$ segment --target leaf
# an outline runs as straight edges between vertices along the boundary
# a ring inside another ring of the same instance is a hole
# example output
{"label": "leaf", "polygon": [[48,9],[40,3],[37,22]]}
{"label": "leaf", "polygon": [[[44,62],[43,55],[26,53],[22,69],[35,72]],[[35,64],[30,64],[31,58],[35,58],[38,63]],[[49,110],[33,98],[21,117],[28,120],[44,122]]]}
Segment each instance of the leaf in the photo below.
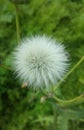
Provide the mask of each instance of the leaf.
{"label": "leaf", "polygon": [[68,120],[81,120],[79,119],[84,118],[84,110],[74,110],[70,109],[67,109],[63,110],[63,115],[65,115],[66,116]]}
{"label": "leaf", "polygon": [[66,116],[64,115],[62,115],[60,114],[57,119],[58,130],[68,130],[68,120]]}
{"label": "leaf", "polygon": [[53,104],[54,118],[54,130],[57,130],[55,129],[60,130],[68,130],[68,120],[67,116],[63,113],[63,109],[59,106],[57,104]]}
{"label": "leaf", "polygon": [[6,22],[10,23],[12,21],[13,17],[13,15],[9,14],[5,14],[0,17],[0,22]]}
{"label": "leaf", "polygon": [[45,120],[46,124],[48,124],[52,123],[53,119],[53,116],[45,116],[43,117],[39,115],[38,118],[39,119],[34,120],[33,123],[37,123],[38,122],[43,123]]}

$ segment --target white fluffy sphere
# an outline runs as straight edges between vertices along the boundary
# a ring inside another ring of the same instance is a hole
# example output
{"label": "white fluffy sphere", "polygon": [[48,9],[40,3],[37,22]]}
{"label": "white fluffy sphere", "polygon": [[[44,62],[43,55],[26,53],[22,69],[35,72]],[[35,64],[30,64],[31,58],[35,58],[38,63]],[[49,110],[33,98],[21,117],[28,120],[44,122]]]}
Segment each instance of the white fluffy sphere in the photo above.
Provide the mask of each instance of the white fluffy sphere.
{"label": "white fluffy sphere", "polygon": [[43,35],[44,36],[36,36],[29,38],[24,39],[21,43],[22,44],[19,44],[15,50],[14,54],[13,63],[14,68],[17,75],[22,81],[27,83],[28,85],[29,86],[35,88],[33,89],[37,89],[43,87],[49,88],[51,86],[56,84],[58,80],[62,78],[62,77],[66,71],[68,66],[68,57],[67,53],[63,44],[59,43],[56,41],[50,38]]}

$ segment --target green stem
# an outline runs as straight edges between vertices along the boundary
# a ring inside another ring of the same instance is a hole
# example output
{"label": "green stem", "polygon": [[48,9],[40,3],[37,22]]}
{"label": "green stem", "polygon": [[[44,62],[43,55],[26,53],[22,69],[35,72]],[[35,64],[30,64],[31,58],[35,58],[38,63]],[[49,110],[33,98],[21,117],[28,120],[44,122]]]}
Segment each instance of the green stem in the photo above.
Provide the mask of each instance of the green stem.
{"label": "green stem", "polygon": [[53,96],[53,98],[59,105],[63,107],[67,106],[71,106],[77,104],[83,103],[84,101],[84,94],[81,94],[81,95],[73,99],[69,100],[62,100],[57,97]]}
{"label": "green stem", "polygon": [[84,60],[84,56],[81,57],[81,58],[73,68],[71,68],[71,69],[62,79],[57,85],[54,91],[58,88],[65,79],[77,68]]}
{"label": "green stem", "polygon": [[15,5],[15,9],[16,21],[16,25],[17,35],[17,39],[19,45],[20,39],[20,31],[19,20],[18,7],[18,5],[17,4],[13,4]]}

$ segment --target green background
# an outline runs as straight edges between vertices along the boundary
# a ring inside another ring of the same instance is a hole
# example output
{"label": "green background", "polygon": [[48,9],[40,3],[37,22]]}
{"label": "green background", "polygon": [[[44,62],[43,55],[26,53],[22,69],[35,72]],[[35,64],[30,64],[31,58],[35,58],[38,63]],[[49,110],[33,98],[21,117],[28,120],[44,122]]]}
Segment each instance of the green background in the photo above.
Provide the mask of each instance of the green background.
{"label": "green background", "polygon": [[[28,37],[38,34],[45,34],[49,36],[51,36],[59,41],[63,42],[64,45],[65,43],[66,49],[70,55],[70,67],[71,69],[84,54],[84,0],[28,0],[28,3],[27,3],[23,5],[18,5],[19,7],[20,30],[21,34],[21,38]],[[22,89],[21,84],[19,80],[15,78],[15,76],[12,71],[10,71],[0,67],[0,130],[47,130],[51,129],[52,124],[53,120],[53,112],[52,107],[49,102],[45,101],[47,102],[41,103],[40,101],[42,96],[43,96],[41,92],[33,92],[33,91],[26,88]],[[14,49],[17,45],[16,27],[15,20],[15,11],[14,4],[7,0],[0,0],[0,64],[2,64],[6,66],[11,67],[11,55]],[[61,93],[63,94],[57,93],[60,98],[66,99],[70,99],[75,97],[83,93],[84,91],[84,63],[81,63],[79,67],[61,84]],[[75,120],[77,121],[70,121],[69,124],[70,130],[84,130],[84,120],[79,120],[81,121]],[[84,105],[80,105],[76,107],[83,108],[84,108]]]}

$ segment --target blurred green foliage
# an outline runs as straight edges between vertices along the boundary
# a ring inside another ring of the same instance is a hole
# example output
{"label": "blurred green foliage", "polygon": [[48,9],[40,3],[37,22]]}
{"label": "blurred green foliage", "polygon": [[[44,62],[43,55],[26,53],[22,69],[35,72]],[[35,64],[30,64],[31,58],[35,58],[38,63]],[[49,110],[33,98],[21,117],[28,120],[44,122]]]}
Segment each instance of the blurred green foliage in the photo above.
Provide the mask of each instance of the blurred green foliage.
{"label": "blurred green foliage", "polygon": [[[70,69],[84,54],[84,0],[28,0],[28,3],[23,5],[19,5],[19,10],[20,26],[21,36],[22,38],[28,36],[28,37],[32,35],[39,34],[45,34],[49,36],[51,36],[63,42],[66,46],[71,58],[70,60],[71,64]],[[40,102],[41,96],[42,98],[42,93],[40,92],[36,93],[31,91],[26,88],[27,89],[22,89],[21,86],[20,82],[16,79],[14,74],[12,72],[0,67],[0,130],[47,130],[52,129],[53,115],[52,107],[50,103],[46,102],[42,104]],[[3,64],[7,66],[11,67],[11,55],[14,48],[17,44],[16,32],[15,17],[15,10],[13,3],[7,0],[0,0],[0,64]],[[84,63],[82,63],[66,80],[61,86],[61,90],[62,96],[58,94],[59,98],[70,99],[79,95],[83,93],[84,91]],[[74,121],[74,124],[71,120],[70,122],[70,130],[84,130],[84,120],[79,120],[81,121]],[[83,104],[76,107],[83,108],[84,108]]]}

